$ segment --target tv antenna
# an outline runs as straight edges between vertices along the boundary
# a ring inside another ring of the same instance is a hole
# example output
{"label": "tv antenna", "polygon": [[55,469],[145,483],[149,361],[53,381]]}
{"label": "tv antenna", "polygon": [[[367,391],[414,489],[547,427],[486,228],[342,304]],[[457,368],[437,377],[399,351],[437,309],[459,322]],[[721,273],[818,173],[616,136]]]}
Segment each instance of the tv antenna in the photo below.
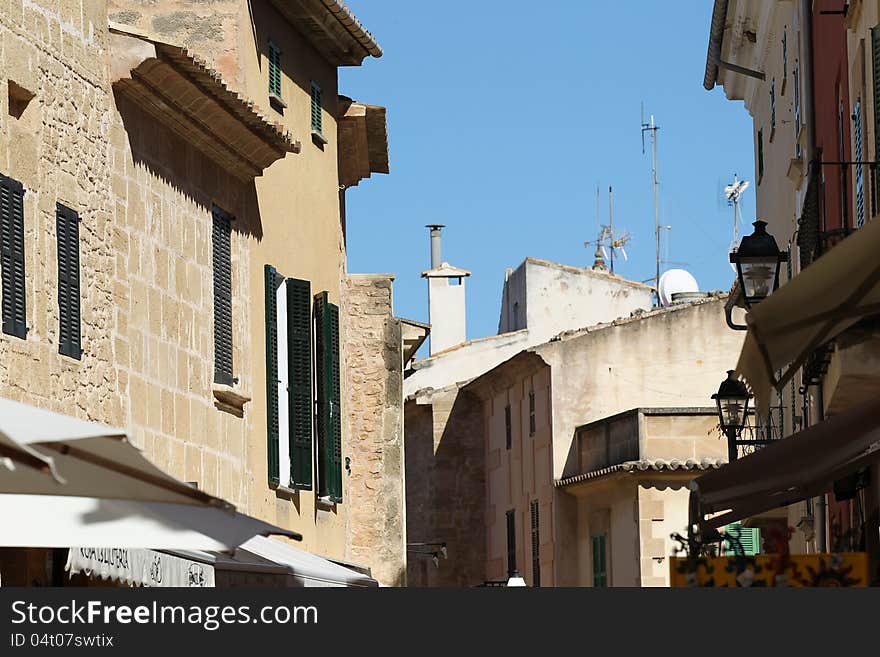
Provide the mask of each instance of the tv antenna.
{"label": "tv antenna", "polygon": [[[623,231],[621,235],[616,236],[614,232],[613,219],[613,189],[609,185],[609,224],[600,224],[597,239],[584,242],[584,247],[596,246],[595,258],[593,269],[602,270],[606,269],[605,263],[606,259],[610,265],[610,273],[614,274],[614,256],[616,251],[620,252],[624,260],[628,259],[625,248],[626,243],[632,238],[627,231]],[[597,221],[599,210],[599,191],[597,186]]]}
{"label": "tv antenna", "polygon": [[661,229],[659,219],[658,188],[657,143],[657,132],[660,128],[655,123],[653,113],[650,117],[650,122],[645,122],[644,111],[644,105],[642,102],[641,109],[641,128],[642,146],[643,156],[645,152],[645,133],[649,131],[650,135],[652,156],[652,178],[654,209],[656,254],[655,261],[655,272],[654,283],[655,291],[659,285],[660,271],[660,241]]}
{"label": "tv antenna", "polygon": [[734,210],[734,239],[732,249],[736,248],[739,242],[738,236],[739,224],[739,204],[741,196],[749,186],[749,181],[739,180],[735,172],[733,182],[728,185],[724,188],[724,193],[727,200],[728,206],[733,206]]}

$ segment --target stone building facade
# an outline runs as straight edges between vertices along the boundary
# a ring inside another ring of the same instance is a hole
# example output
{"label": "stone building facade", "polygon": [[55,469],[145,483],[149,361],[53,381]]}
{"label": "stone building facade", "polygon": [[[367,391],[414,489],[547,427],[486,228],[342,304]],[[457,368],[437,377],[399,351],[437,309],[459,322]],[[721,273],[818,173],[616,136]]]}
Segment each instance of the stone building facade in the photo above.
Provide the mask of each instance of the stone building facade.
{"label": "stone building facade", "polygon": [[[347,338],[360,329],[358,293],[348,304],[342,169],[347,167],[345,187],[388,167],[384,109],[372,106],[366,123],[345,122],[353,101],[339,102],[336,70],[382,52],[343,3],[283,2],[231,0],[208,3],[181,0],[167,3],[12,0],[0,15],[0,82],[6,87],[0,97],[0,175],[23,188],[26,337],[0,334],[0,395],[124,428],[159,467],[235,504],[242,511],[304,534],[303,547],[340,561],[363,557],[364,566],[379,565],[361,535],[370,511],[352,512],[359,495],[342,475],[340,500],[320,500],[317,471],[309,488],[271,484],[270,398],[267,369],[266,264],[286,279],[308,280],[313,296],[326,292],[326,303],[340,308],[340,366],[348,364]],[[56,225],[57,203],[78,212],[81,358],[59,355],[59,282]],[[220,215],[229,218],[228,244],[231,377],[217,381],[217,220]],[[338,455],[358,466],[348,422],[341,422]],[[398,538],[389,539],[401,570],[403,506],[386,521],[398,524]],[[349,418],[349,377],[339,375],[341,417]],[[394,405],[377,414],[365,408],[373,396],[357,405],[366,417],[393,416]],[[388,386],[399,385],[403,343],[397,342],[397,384],[390,372]],[[320,437],[313,427],[311,437],[316,462]],[[366,149],[351,148],[340,142],[357,138]],[[317,18],[327,28],[319,34],[309,28]]]}
{"label": "stone building facade", "polygon": [[[631,585],[661,584],[655,560],[668,557],[672,547],[659,534],[680,521],[685,530],[687,499],[680,480],[694,477],[706,458],[714,468],[727,446],[712,429],[714,418],[704,410],[717,385],[719,371],[723,372],[741,348],[742,336],[726,328],[723,311],[726,297],[716,295],[687,304],[678,304],[561,334],[549,341],[524,350],[469,382],[443,389],[426,389],[406,400],[408,533],[447,543],[448,560],[424,567],[421,581],[411,559],[409,579],[429,585],[466,586],[505,581],[515,568],[531,586],[591,586],[590,559],[591,513],[619,507],[613,516],[630,524],[616,532],[619,571],[614,581]],[[685,420],[672,428],[656,421],[645,434],[645,422],[637,423],[632,454],[594,468],[580,456],[579,428],[640,407],[679,409],[671,415],[693,415],[689,408],[703,412],[697,430]],[[660,459],[672,472],[643,480],[634,475],[623,487],[603,481],[585,491],[578,476],[605,477],[604,468],[635,461]],[[663,514],[652,519],[637,514],[657,509],[660,500]],[[572,478],[576,488],[559,487],[560,483]],[[693,467],[679,467],[690,460]]]}

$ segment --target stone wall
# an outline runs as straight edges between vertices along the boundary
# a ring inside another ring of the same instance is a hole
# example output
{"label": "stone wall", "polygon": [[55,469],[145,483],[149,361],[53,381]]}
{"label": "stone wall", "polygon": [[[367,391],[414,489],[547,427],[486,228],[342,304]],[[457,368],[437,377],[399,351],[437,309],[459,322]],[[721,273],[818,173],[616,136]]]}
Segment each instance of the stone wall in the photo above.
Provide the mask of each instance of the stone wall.
{"label": "stone wall", "polygon": [[114,238],[120,286],[116,311],[119,334],[116,344],[116,362],[128,384],[132,402],[126,421],[134,440],[160,468],[185,481],[197,482],[200,488],[247,509],[248,498],[246,448],[251,412],[248,406],[242,418],[215,406],[212,388],[214,375],[212,241],[212,204],[216,204],[234,216],[232,235],[233,373],[241,390],[253,390],[251,349],[248,331],[253,299],[262,299],[262,290],[250,290],[247,239],[258,221],[252,184],[247,187],[122,95],[116,97],[117,109],[110,132],[113,164],[112,188],[115,198]]}
{"label": "stone wall", "polygon": [[347,481],[350,508],[349,527],[351,559],[370,567],[373,577],[390,586],[406,585],[406,512],[404,496],[403,441],[402,350],[401,322],[392,315],[392,275],[349,275],[346,282],[345,307],[347,326],[345,376],[349,393],[348,404],[350,472]]}
{"label": "stone wall", "polygon": [[474,395],[454,387],[407,401],[405,410],[406,426],[407,540],[408,544],[446,542],[448,559],[441,558],[436,568],[428,556],[414,557],[411,552],[408,582],[409,586],[473,586],[485,582],[485,531],[486,495],[484,421],[480,400]]}
{"label": "stone wall", "polygon": [[[24,183],[24,198],[27,340],[0,334],[0,395],[53,410],[115,425],[124,425],[127,405],[122,374],[116,365],[114,302],[121,290],[114,276],[115,250],[107,131],[112,121],[111,98],[105,72],[105,55],[108,45],[105,4],[72,0],[3,2],[0,18],[0,172]],[[59,327],[56,216],[57,201],[75,209],[80,215],[82,358],[78,361],[58,354]],[[10,94],[23,100],[10,107]]]}

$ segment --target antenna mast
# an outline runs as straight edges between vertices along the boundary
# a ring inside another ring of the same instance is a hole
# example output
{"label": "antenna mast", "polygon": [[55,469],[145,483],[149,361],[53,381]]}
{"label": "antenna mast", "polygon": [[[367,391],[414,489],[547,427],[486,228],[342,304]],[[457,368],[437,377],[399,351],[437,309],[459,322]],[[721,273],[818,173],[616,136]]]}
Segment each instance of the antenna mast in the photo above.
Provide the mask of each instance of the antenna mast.
{"label": "antenna mast", "polygon": [[613,243],[614,239],[613,216],[613,198],[612,187],[609,185],[609,236],[612,242],[609,255],[610,263],[610,273],[614,274],[614,245]]}
{"label": "antenna mast", "polygon": [[739,215],[739,204],[741,196],[749,186],[749,181],[738,180],[735,172],[733,182],[725,187],[724,192],[728,202],[728,205],[732,205],[734,209],[734,241],[731,250],[736,249],[739,243],[738,235]]}
{"label": "antenna mast", "polygon": [[652,156],[652,177],[654,208],[656,252],[655,263],[655,273],[654,282],[655,290],[658,289],[660,274],[660,231],[658,195],[658,176],[657,172],[658,168],[657,157],[657,130],[659,130],[659,126],[655,125],[654,116],[650,115],[650,122],[646,123],[644,119],[644,107],[642,103],[642,117],[641,122],[642,144],[643,155],[645,151],[645,145],[644,140],[646,132],[650,132]]}

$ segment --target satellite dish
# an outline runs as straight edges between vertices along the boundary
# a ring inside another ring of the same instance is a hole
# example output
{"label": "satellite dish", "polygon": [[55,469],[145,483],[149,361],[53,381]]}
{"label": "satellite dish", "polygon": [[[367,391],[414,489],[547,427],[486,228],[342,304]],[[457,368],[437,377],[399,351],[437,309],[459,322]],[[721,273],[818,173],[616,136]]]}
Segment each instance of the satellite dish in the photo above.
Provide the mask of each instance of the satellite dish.
{"label": "satellite dish", "polygon": [[696,280],[688,271],[681,269],[670,269],[663,273],[659,279],[658,288],[658,295],[661,306],[665,307],[671,305],[673,294],[684,292],[698,292],[699,288]]}

